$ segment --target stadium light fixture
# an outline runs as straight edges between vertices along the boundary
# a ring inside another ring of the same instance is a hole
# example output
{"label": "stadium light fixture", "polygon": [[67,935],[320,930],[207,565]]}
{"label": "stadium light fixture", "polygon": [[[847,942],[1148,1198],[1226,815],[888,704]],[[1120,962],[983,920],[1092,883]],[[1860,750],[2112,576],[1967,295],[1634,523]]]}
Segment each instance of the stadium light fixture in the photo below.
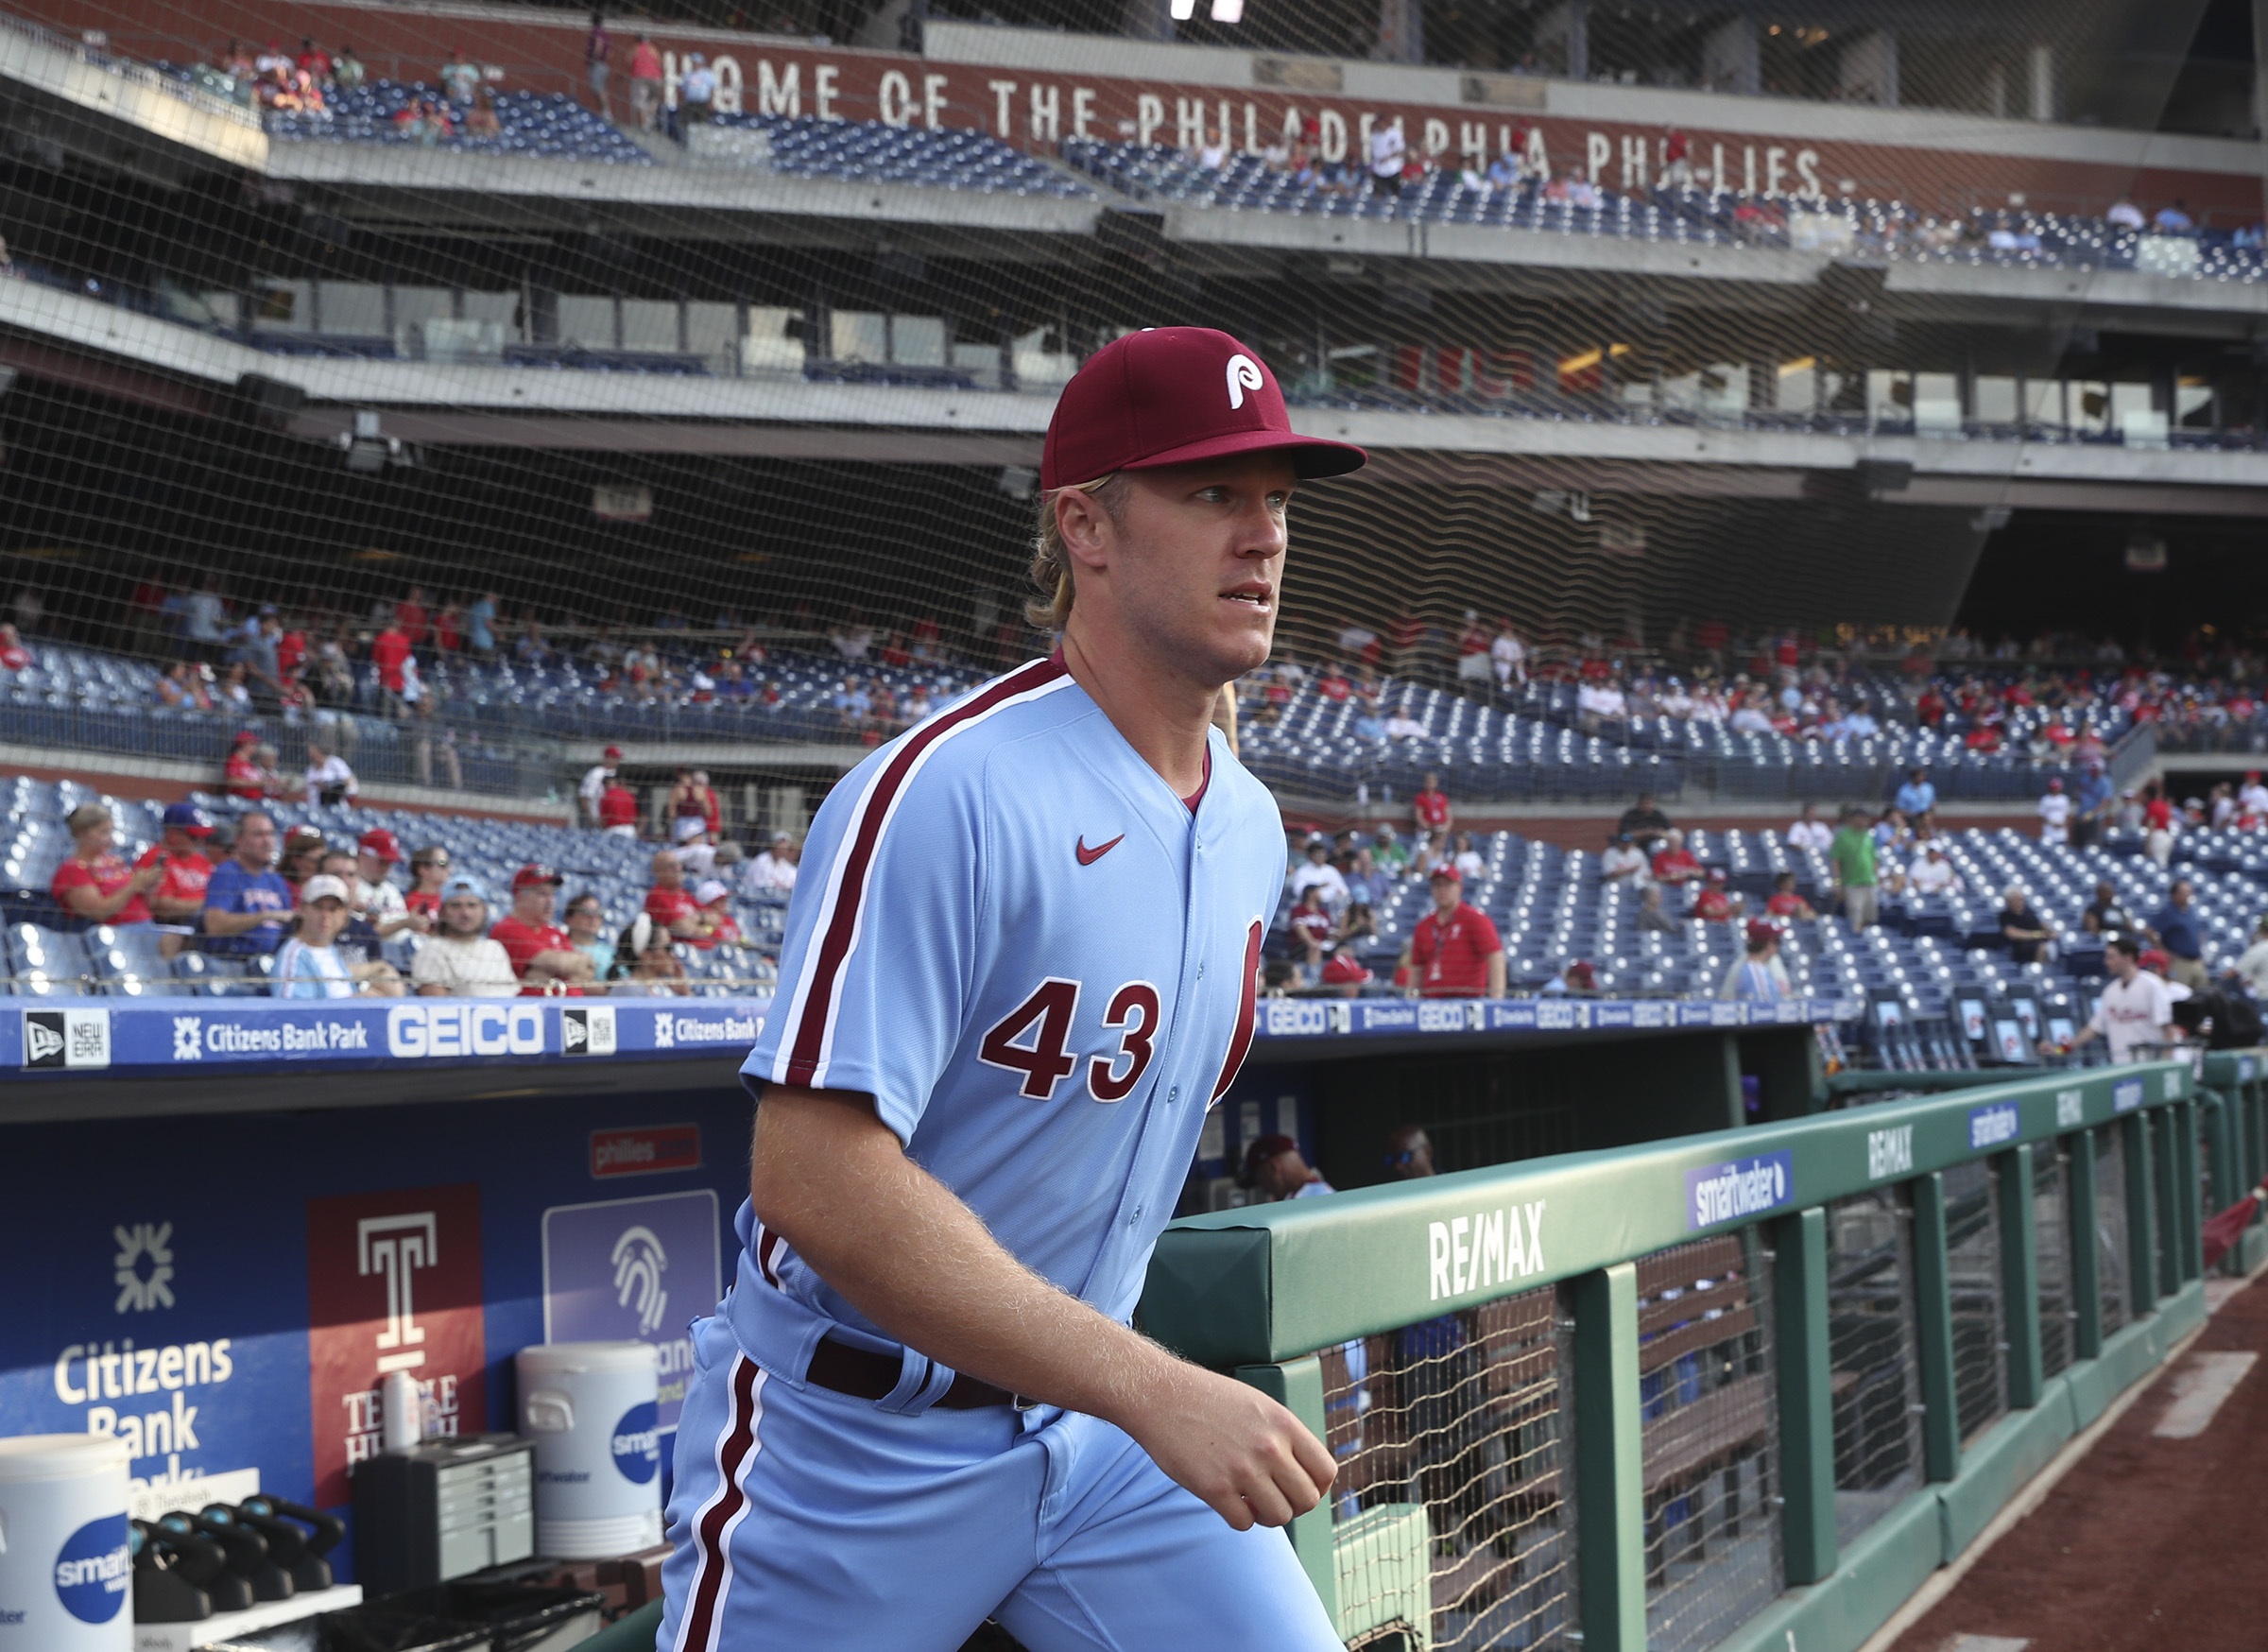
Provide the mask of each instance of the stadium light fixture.
{"label": "stadium light fixture", "polygon": [[1244,8],[1244,0],[1211,0],[1211,20],[1217,23],[1232,25],[1241,23]]}
{"label": "stadium light fixture", "polygon": [[1170,16],[1177,22],[1188,21],[1194,17],[1195,0],[1170,0]]}

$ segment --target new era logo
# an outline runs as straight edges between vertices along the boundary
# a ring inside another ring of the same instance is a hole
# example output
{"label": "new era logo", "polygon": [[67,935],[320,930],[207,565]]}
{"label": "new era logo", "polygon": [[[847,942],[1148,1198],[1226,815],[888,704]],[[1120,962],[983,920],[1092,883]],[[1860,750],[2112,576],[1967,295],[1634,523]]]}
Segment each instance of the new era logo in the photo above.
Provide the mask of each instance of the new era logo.
{"label": "new era logo", "polygon": [[111,1059],[111,1033],[109,1013],[106,1009],[24,1010],[23,1015],[23,1064],[26,1069],[107,1068]]}
{"label": "new era logo", "polygon": [[610,1006],[596,1006],[579,1008],[562,1008],[561,1013],[561,1051],[565,1056],[611,1056],[617,1052],[617,1034],[614,1007]]}

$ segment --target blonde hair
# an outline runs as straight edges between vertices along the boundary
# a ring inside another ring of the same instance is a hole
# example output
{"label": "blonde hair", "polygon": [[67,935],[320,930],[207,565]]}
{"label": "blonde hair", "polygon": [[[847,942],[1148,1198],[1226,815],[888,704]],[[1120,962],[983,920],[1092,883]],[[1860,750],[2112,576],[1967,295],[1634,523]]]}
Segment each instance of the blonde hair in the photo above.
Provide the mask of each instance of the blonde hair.
{"label": "blonde hair", "polygon": [[74,838],[80,836],[96,826],[112,823],[112,817],[108,808],[96,803],[86,803],[73,810],[65,818],[66,828]]}
{"label": "blonde hair", "polygon": [[1024,615],[1032,627],[1060,632],[1070,617],[1075,593],[1070,556],[1062,540],[1055,506],[1061,493],[1074,490],[1090,494],[1113,523],[1119,522],[1128,486],[1123,472],[1115,472],[1101,478],[1040,493],[1029,576],[1040,594],[1024,604]]}

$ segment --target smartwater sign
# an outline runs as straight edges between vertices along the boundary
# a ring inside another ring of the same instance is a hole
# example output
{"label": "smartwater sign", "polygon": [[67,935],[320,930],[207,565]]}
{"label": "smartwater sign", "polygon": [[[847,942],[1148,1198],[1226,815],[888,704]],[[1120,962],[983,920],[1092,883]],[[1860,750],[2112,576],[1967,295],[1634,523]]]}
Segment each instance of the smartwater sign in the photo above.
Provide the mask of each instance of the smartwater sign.
{"label": "smartwater sign", "polygon": [[2020,1112],[2016,1103],[2008,1102],[1972,1109],[1968,1114],[1968,1140],[1971,1150],[1983,1150],[2013,1141],[2020,1134]]}
{"label": "smartwater sign", "polygon": [[1793,1155],[1787,1150],[1772,1154],[1723,1162],[1687,1172],[1688,1221],[1689,1230],[1760,1215],[1793,1202]]}

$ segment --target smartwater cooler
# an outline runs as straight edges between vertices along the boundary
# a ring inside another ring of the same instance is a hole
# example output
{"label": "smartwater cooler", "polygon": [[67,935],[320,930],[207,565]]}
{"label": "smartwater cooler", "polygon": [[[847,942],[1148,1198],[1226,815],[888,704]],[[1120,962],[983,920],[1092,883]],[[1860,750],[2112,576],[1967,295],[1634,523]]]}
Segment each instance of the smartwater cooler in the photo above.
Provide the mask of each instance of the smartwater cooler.
{"label": "smartwater cooler", "polygon": [[546,1558],[609,1558],[659,1544],[662,1533],[658,1413],[659,1361],[656,1348],[641,1341],[597,1341],[530,1346],[517,1354],[521,1433],[536,1445],[536,1551]]}
{"label": "smartwater cooler", "polygon": [[105,1436],[60,1434],[0,1438],[0,1652],[130,1652],[134,1643],[133,1568],[128,1512],[129,1457],[125,1442]]}

